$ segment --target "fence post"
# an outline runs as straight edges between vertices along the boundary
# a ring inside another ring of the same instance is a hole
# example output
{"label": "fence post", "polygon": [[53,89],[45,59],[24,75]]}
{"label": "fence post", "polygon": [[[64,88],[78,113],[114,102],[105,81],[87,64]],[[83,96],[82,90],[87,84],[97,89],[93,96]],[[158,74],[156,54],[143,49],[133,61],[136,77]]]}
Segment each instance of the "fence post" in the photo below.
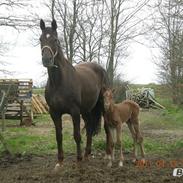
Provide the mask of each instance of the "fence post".
{"label": "fence post", "polygon": [[20,126],[23,125],[23,100],[21,100],[20,105]]}
{"label": "fence post", "polygon": [[1,113],[2,115],[2,131],[6,130],[5,129],[5,110],[3,109]]}

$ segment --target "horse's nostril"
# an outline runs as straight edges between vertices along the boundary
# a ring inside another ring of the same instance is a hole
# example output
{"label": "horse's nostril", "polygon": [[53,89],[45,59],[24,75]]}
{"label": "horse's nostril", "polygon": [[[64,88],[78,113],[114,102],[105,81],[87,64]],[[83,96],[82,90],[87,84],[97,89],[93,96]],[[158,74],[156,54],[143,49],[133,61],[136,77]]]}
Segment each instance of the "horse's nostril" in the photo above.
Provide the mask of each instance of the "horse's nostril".
{"label": "horse's nostril", "polygon": [[52,58],[46,57],[42,57],[42,60],[43,66],[47,67],[51,65],[52,64],[51,59]]}

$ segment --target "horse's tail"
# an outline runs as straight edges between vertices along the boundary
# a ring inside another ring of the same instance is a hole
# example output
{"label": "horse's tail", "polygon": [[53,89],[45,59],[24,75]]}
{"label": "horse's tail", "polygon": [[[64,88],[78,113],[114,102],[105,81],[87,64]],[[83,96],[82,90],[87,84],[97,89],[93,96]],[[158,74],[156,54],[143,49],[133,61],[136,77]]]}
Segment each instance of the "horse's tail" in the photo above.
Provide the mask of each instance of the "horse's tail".
{"label": "horse's tail", "polygon": [[102,67],[101,72],[101,76],[102,80],[101,81],[102,85],[98,100],[96,105],[94,109],[93,110],[93,114],[92,114],[95,119],[93,122],[93,131],[92,135],[99,134],[97,133],[101,131],[101,116],[104,115],[105,112],[104,107],[104,99],[103,95],[106,89],[110,87],[110,84],[108,76],[105,70]]}
{"label": "horse's tail", "polygon": [[91,128],[91,134],[94,135],[98,134],[101,130],[101,118],[103,111],[104,106],[103,103],[103,99],[101,95],[102,94],[100,94],[97,102],[91,113],[92,117]]}
{"label": "horse's tail", "polygon": [[88,124],[87,125],[86,129],[88,134],[94,135],[98,134],[101,130],[101,116],[104,115],[104,103],[103,94],[108,87],[109,89],[109,81],[108,76],[105,70],[101,67],[100,66],[100,71],[101,75],[100,76],[102,80],[101,81],[102,87],[101,85],[101,90],[99,95],[98,100],[94,108],[92,109],[91,114],[90,123]]}

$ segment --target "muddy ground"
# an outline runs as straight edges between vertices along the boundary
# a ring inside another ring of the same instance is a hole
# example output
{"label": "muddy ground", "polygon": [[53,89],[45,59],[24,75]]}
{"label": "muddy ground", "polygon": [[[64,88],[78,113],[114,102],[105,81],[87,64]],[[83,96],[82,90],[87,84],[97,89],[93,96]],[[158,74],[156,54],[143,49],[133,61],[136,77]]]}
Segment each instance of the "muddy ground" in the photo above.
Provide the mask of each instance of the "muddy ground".
{"label": "muddy ground", "polygon": [[[88,162],[84,161],[78,165],[75,161],[75,156],[71,155],[67,156],[64,163],[64,167],[61,169],[59,173],[55,173],[53,170],[55,163],[55,156],[52,155],[48,156],[34,156],[36,155],[23,156],[17,155],[16,157],[12,158],[7,155],[0,159],[0,183],[32,183],[37,182],[44,183],[48,183],[55,182],[53,183],[81,182],[88,183],[92,182],[101,183],[122,182],[129,183],[138,182],[145,183],[152,182],[156,183],[158,182],[183,183],[183,177],[172,177],[173,167],[172,160],[176,160],[169,157],[148,157],[148,162],[145,166],[141,166],[141,164],[132,164],[129,158],[131,154],[125,154],[126,160],[123,168],[118,168],[117,161],[115,161],[112,168],[106,168],[106,160],[103,159],[103,153],[97,152]],[[183,158],[181,156],[179,159],[179,167],[182,166],[183,168]],[[164,166],[159,160],[164,160],[165,164]],[[180,155],[183,151],[181,152],[176,152]],[[180,160],[182,158],[182,163]]]}
{"label": "muddy ground", "polygon": [[[6,154],[0,157],[0,183],[53,183],[75,183],[79,182],[88,183],[114,183],[112,182],[119,183],[152,183],[162,183],[166,182],[173,183],[183,183],[183,177],[174,177],[172,175],[174,167],[179,167],[183,168],[183,149],[180,149],[166,155],[156,154],[147,154],[146,156],[147,160],[145,165],[140,164],[138,160],[137,165],[131,164],[131,153],[126,151],[124,155],[125,157],[124,167],[120,168],[119,169],[117,159],[113,164],[112,168],[108,168],[106,160],[104,160],[104,151],[94,150],[93,155],[88,161],[83,161],[79,164],[76,163],[75,158],[75,154],[65,154],[64,165],[60,171],[61,172],[56,173],[53,171],[56,161],[56,155],[51,154],[49,155],[44,155],[40,156],[32,154],[28,155],[22,155],[18,154],[13,157]],[[165,129],[154,129],[151,127],[147,125],[143,126],[144,136],[150,137],[159,140],[165,141],[165,140],[170,142],[174,139],[178,139],[182,138],[183,131],[179,130],[173,131]],[[49,126],[45,128],[45,132],[48,133]],[[36,131],[36,128],[33,130]]]}

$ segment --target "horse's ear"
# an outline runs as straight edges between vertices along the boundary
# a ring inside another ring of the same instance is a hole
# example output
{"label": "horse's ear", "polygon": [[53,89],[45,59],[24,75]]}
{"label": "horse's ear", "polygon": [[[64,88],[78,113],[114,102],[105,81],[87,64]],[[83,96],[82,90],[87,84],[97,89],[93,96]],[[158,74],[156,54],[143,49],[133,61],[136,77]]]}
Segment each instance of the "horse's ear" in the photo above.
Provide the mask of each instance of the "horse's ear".
{"label": "horse's ear", "polygon": [[45,23],[41,18],[40,23],[40,27],[42,31],[45,29]]}
{"label": "horse's ear", "polygon": [[55,19],[53,19],[51,25],[53,30],[56,31],[57,27],[57,24]]}

